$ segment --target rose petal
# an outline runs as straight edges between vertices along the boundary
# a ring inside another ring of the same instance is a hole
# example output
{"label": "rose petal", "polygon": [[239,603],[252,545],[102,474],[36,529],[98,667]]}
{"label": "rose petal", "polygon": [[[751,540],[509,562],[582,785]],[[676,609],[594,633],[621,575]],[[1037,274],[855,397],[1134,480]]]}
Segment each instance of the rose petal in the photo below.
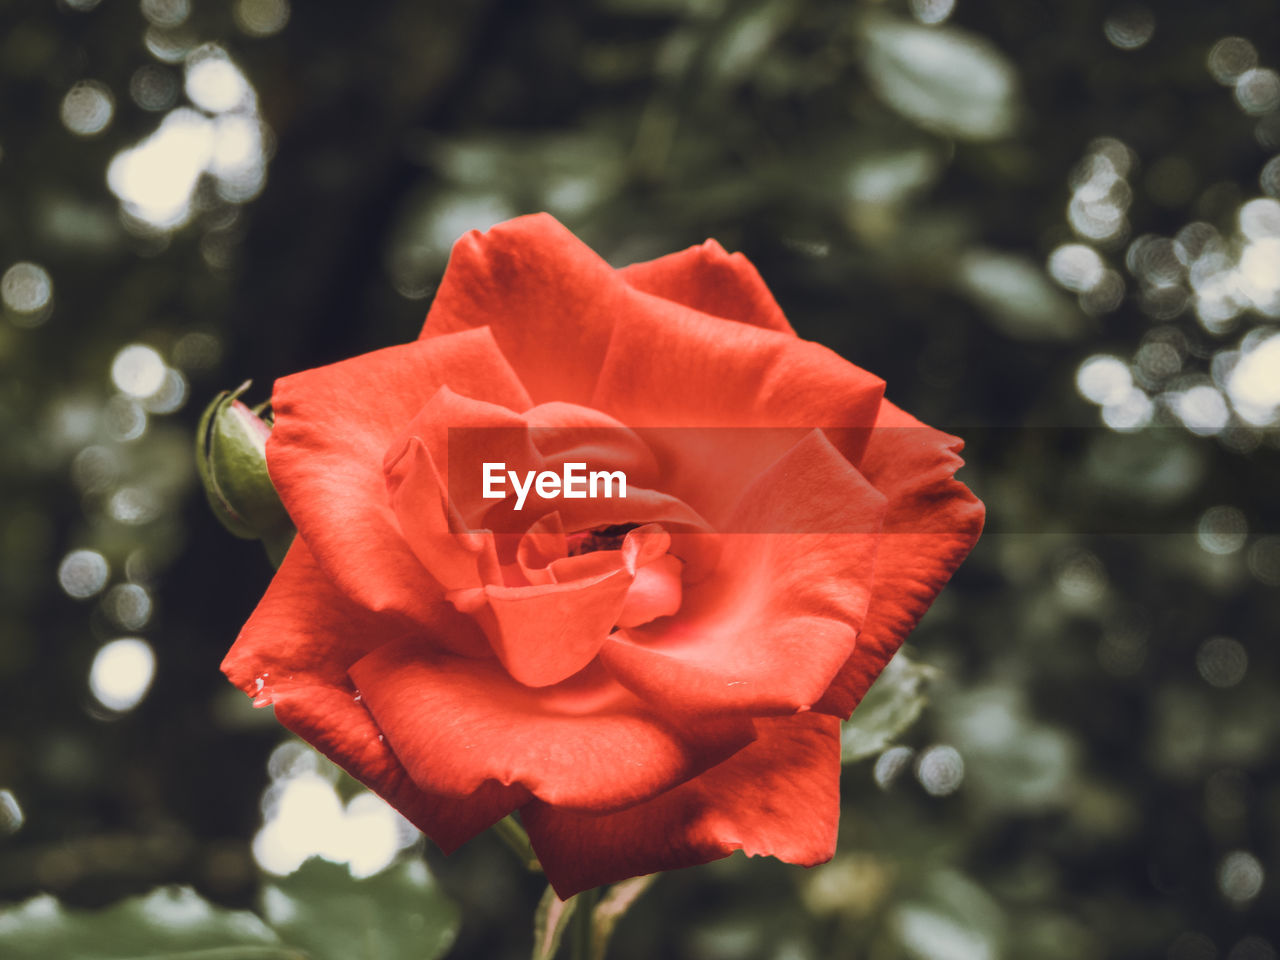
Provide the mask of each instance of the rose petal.
{"label": "rose petal", "polygon": [[322,568],[342,592],[371,610],[400,613],[428,622],[439,591],[402,538],[386,495],[382,464],[386,447],[447,379],[455,391],[516,409],[528,407],[528,399],[487,330],[475,331],[393,347],[277,380],[273,396],[275,425],[266,447],[270,475],[288,512]]}
{"label": "rose petal", "polygon": [[705,243],[649,261],[626,266],[618,272],[629,285],[648,294],[674,301],[707,314],[765,328],[794,334],[794,331],[754,266],[742,253],[728,254],[716,240],[709,239]]}
{"label": "rose petal", "polygon": [[618,562],[608,571],[572,582],[518,587],[486,586],[487,610],[477,612],[478,621],[485,629],[495,652],[513,679],[529,687],[544,687],[563,682],[587,666],[596,656],[623,609],[634,576]]}
{"label": "rose petal", "polygon": [[730,756],[755,736],[748,723],[732,720],[709,723],[686,732],[674,727],[598,669],[590,669],[559,685],[534,689],[518,684],[496,663],[438,655],[412,640],[384,645],[352,666],[349,672],[374,718],[417,785],[428,793],[460,797],[470,795],[487,781],[520,786],[557,807],[602,811],[628,806],[660,793]]}
{"label": "rose petal", "polygon": [[548,568],[554,561],[568,558],[568,545],[559,512],[551,512],[536,520],[519,539],[516,551],[516,563],[524,580],[532,584],[556,583],[556,577]]}
{"label": "rose petal", "polygon": [[354,690],[328,686],[311,687],[300,685],[281,690],[274,702],[276,719],[286,728],[298,735],[387,801],[448,854],[529,800],[527,790],[487,781],[466,797],[452,798],[424,793],[414,784],[362,703],[352,699]]}
{"label": "rose petal", "polygon": [[635,579],[627,593],[623,607],[615,622],[621,627],[632,627],[642,625],[660,617],[672,615],[679,611],[682,601],[682,583],[683,563],[675,556],[668,554],[639,568],[636,572]]}
{"label": "rose petal", "polygon": [[[297,537],[265,595],[221,666],[231,681],[251,697],[270,697],[278,720],[391,803],[448,853],[528,799],[524,790],[483,783],[467,798],[443,798],[422,793],[412,782],[382,736],[346,673],[348,666],[391,637],[421,630],[413,622],[390,614],[375,615],[340,595],[320,570],[302,538]],[[439,603],[440,629],[449,638],[448,647],[467,647],[451,632],[471,632],[485,646],[474,626]]]}
{"label": "rose petal", "polygon": [[860,466],[864,474],[888,499],[888,510],[880,542],[870,607],[853,655],[841,669],[828,692],[813,708],[846,719],[976,542],[982,529],[986,509],[967,487],[952,477],[964,461],[957,455],[964,444],[959,439],[930,428],[886,401]]}
{"label": "rose petal", "polygon": [[509,220],[483,233],[472,231],[457,241],[421,333],[424,338],[489,325],[500,348],[535,401],[565,400],[582,404],[591,395],[610,336],[614,317],[624,310],[630,290],[606,262],[548,214],[537,214]]}
{"label": "rose petal", "polygon": [[[591,405],[636,428],[760,427],[762,445],[772,443],[765,430],[821,427],[850,462],[858,462],[883,395],[883,381],[817,344],[771,330],[715,319],[664,300],[637,293],[645,308],[619,314]],[[687,500],[696,489],[709,489],[708,485],[684,485],[664,480],[664,488]],[[658,439],[637,428],[654,452]],[[673,464],[687,469],[689,465],[682,457]]]}
{"label": "rose petal", "polygon": [[[523,479],[528,471],[540,471],[546,466],[530,435],[523,417],[500,405],[467,398],[445,386],[440,388],[404,426],[395,441],[389,445],[385,462],[388,469],[403,456],[405,445],[420,442],[433,465],[430,497],[434,509],[440,481],[446,485],[447,507],[470,531],[492,526],[492,514],[503,516],[514,510],[515,498],[507,472],[514,471]],[[484,498],[484,480],[486,463],[506,464],[499,470],[505,499]],[[517,529],[525,529],[530,514],[537,515],[535,490],[531,488]],[[414,497],[412,490],[401,496]],[[406,535],[412,546],[414,536]]]}
{"label": "rose petal", "polygon": [[677,714],[738,711],[756,716],[793,713],[807,708],[821,697],[851,653],[868,604],[876,558],[877,534],[886,508],[885,499],[834,448],[821,431],[814,430],[758,480],[736,508],[732,529],[745,532],[722,534],[725,547],[718,570],[703,583],[687,586],[680,614],[649,625],[616,631],[602,646],[600,658],[619,681],[645,699]]}
{"label": "rose petal", "polygon": [[583,890],[635,876],[707,863],[741,849],[749,856],[771,855],[787,862],[809,866],[824,862],[834,854],[838,830],[840,761],[839,721],[816,713],[756,721],[758,740],[703,774],[648,801],[617,812],[600,815],[564,810],[536,799],[521,809],[521,817],[550,882],[562,900]]}
{"label": "rose petal", "polygon": [[653,486],[657,478],[658,468],[652,453],[634,431],[603,413],[573,404],[553,402],[532,407],[524,415],[532,440],[543,456],[548,468],[559,472],[562,464],[569,462],[586,462],[586,472],[622,470],[630,486]]}

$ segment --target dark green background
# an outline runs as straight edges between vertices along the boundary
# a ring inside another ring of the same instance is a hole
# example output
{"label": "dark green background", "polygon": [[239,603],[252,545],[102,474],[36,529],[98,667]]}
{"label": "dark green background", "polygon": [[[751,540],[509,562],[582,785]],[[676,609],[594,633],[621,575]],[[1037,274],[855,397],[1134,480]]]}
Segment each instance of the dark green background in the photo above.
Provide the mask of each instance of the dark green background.
{"label": "dark green background", "polygon": [[[274,36],[248,37],[225,2],[198,2],[170,43],[220,43],[252,83],[274,147],[260,196],[231,204],[205,179],[189,224],[151,234],[124,224],[104,176],[111,157],[153,132],[163,114],[130,100],[130,77],[155,60],[142,41],[149,24],[135,1],[105,0],[90,10],[7,0],[0,10],[0,269],[31,260],[53,278],[53,311],[37,327],[21,316],[0,319],[0,781],[20,802],[26,823],[0,842],[0,899],[17,901],[43,889],[83,906],[179,881],[226,905],[249,904],[257,879],[248,846],[278,729],[243,707],[216,667],[271,574],[259,547],[227,536],[210,517],[186,457],[196,417],[214,392],[253,377],[256,403],[276,376],[414,337],[448,253],[442,238],[517,213],[548,209],[615,265],[648,258],[714,237],[753,260],[798,331],[884,377],[894,402],[970,440],[963,477],[989,505],[988,533],[913,639],[916,657],[939,668],[929,708],[903,742],[954,744],[967,764],[959,791],[933,798],[909,772],[882,791],[868,761],[847,770],[840,851],[833,866],[810,872],[742,858],[664,878],[620,928],[617,957],[796,958],[1141,958],[1263,960],[1276,957],[1280,836],[1280,553],[1275,434],[1239,420],[1211,439],[1184,430],[1168,401],[1207,376],[1213,356],[1275,321],[1246,310],[1227,331],[1206,333],[1189,307],[1169,318],[1124,259],[1128,241],[1205,220],[1231,238],[1240,204],[1265,192],[1258,173],[1280,149],[1277,114],[1248,116],[1205,65],[1212,43],[1229,34],[1251,40],[1264,67],[1280,67],[1280,5],[1268,0],[1148,5],[1155,33],[1137,50],[1109,43],[1103,24],[1143,13],[1106,3],[962,0],[943,26],[940,60],[903,54],[890,71],[876,25],[914,23],[905,2],[602,0],[598,2],[303,2]],[[1074,238],[1066,217],[1072,171],[1103,135],[1131,148],[1129,231],[1096,247],[1127,284],[1123,301],[1092,316],[1043,272],[1051,251]],[[73,602],[58,587],[60,558],[83,546],[108,556],[114,583],[137,578],[156,601],[143,635],[157,652],[156,684],[138,709],[116,718],[93,706],[85,681],[96,648],[122,631],[94,599]],[[464,906],[459,956],[523,956],[539,887],[487,836],[432,867]],[[128,343],[147,343],[180,367],[182,336],[214,336],[219,356],[184,368],[191,395],[134,441],[111,441],[97,414],[112,398],[111,359]],[[1078,366],[1099,351],[1130,360],[1143,343],[1174,343],[1180,368],[1142,383],[1156,403],[1155,427],[1141,434],[1115,434],[1074,386]],[[94,137],[74,136],[58,118],[63,95],[85,77],[105,82],[116,98],[112,124]],[[1197,672],[1197,652],[1210,636],[1233,637],[1248,654],[1243,680],[1219,690]],[[1206,508],[1236,507],[1250,526],[1242,548],[1220,556],[1202,549],[1193,533]],[[1003,101],[937,76],[957,49],[1015,83]],[[1219,868],[1233,850],[1250,853],[1266,874],[1258,895],[1237,902],[1223,893]],[[111,519],[108,498],[123,483],[151,491],[157,515],[137,525]],[[116,479],[96,487],[75,479],[74,457],[96,443],[116,458]],[[881,192],[850,191],[851,178],[874,162],[887,178]],[[966,129],[951,102],[976,102],[995,129]],[[909,87],[934,106],[933,117],[903,113],[894,95]]]}

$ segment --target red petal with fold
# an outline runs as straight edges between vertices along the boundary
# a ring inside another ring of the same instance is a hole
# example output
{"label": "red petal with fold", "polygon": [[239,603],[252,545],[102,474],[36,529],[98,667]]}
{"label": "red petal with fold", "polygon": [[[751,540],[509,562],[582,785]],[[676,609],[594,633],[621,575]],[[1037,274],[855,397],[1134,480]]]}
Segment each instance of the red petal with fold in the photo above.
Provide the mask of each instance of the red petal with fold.
{"label": "red petal with fold", "polygon": [[976,542],[982,529],[986,508],[953,474],[962,465],[960,440],[925,425],[886,401],[860,466],[870,482],[888,498],[888,512],[881,537],[870,608],[854,652],[815,709],[846,719]]}
{"label": "red petal with fold", "polygon": [[707,772],[653,799],[618,812],[599,815],[564,810],[536,800],[522,808],[521,817],[550,882],[562,900],[580,891],[634,876],[702,864],[741,850],[750,856],[767,855],[807,867],[828,860],[834,853],[838,831],[840,762],[839,721],[832,717],[811,713],[756,722],[758,740]]}
{"label": "red petal with fold", "polygon": [[[529,798],[523,790],[484,783],[466,798],[446,798],[426,794],[415,786],[381,734],[346,673],[347,666],[396,635],[421,634],[421,628],[409,620],[385,614],[375,615],[339,595],[315,562],[300,536],[221,666],[231,681],[250,696],[270,696],[278,720],[386,799],[448,853]],[[475,628],[444,604],[438,606],[437,630],[446,633],[456,630],[475,632]]]}
{"label": "red petal with fold", "polygon": [[401,535],[387,497],[382,464],[388,446],[447,379],[455,391],[515,409],[528,407],[528,397],[485,329],[389,348],[278,380],[272,397],[276,423],[267,444],[268,468],[285,507],[325,573],[344,594],[371,610],[400,613],[427,622],[440,591],[416,559]]}
{"label": "red petal with fold", "polygon": [[426,338],[487,325],[535,401],[565,400],[580,403],[590,398],[616,315],[630,309],[630,290],[605,261],[548,214],[537,214],[509,220],[483,233],[472,231],[457,241],[421,333]]}
{"label": "red petal with fold", "polygon": [[[861,454],[883,396],[884,382],[822,346],[783,333],[708,317],[670,301],[636,294],[648,301],[647,309],[619,315],[591,405],[628,424],[646,438],[645,428],[824,428],[839,450],[853,463]],[[687,457],[673,462],[681,473],[664,481],[663,488],[702,510],[709,509],[704,496],[713,488]],[[649,443],[652,448],[662,440],[661,433]],[[762,435],[762,444],[772,440]]]}
{"label": "red petal with fold", "polygon": [[879,529],[885,510],[885,501],[816,429],[761,477],[738,505],[731,529],[745,532],[723,534],[724,552],[716,575],[688,588],[678,615],[614,633],[601,649],[601,660],[621,683],[660,708],[684,715],[727,710],[754,715],[785,714],[806,709],[821,697],[852,652],[871,594]]}
{"label": "red petal with fold", "polygon": [[758,272],[742,253],[728,254],[718,242],[712,239],[702,244],[649,261],[622,268],[618,273],[633,287],[646,293],[671,300],[710,315],[783,332],[795,333]]}
{"label": "red petal with fold", "polygon": [[516,683],[497,663],[442,656],[411,640],[384,645],[352,666],[349,672],[374,718],[417,785],[426,792],[456,797],[470,796],[487,781],[528,789],[532,794],[557,807],[600,811],[629,806],[672,788],[739,750],[755,736],[748,721],[716,721],[686,732],[671,725],[597,668],[591,668],[560,685],[535,689]]}
{"label": "red petal with fold", "polygon": [[570,582],[520,587],[486,586],[485,591],[492,616],[492,628],[484,615],[480,622],[489,630],[491,645],[512,678],[529,687],[545,687],[567,680],[594,660],[622,610],[634,577],[619,564],[608,572]]}

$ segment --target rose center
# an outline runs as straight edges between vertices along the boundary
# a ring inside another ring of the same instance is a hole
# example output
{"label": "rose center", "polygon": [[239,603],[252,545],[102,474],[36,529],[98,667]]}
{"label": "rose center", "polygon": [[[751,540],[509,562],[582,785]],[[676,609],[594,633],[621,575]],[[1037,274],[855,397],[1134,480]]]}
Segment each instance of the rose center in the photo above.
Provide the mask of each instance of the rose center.
{"label": "rose center", "polygon": [[568,556],[572,557],[599,551],[620,549],[628,533],[640,525],[632,523],[609,526],[570,534],[566,536]]}

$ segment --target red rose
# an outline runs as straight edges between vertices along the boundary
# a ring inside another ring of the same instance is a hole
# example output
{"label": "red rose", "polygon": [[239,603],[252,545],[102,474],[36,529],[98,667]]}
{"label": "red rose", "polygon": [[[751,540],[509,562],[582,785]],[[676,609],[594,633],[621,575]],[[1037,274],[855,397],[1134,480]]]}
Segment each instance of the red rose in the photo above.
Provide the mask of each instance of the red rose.
{"label": "red rose", "polygon": [[[883,399],[884,382],[820,346],[797,338],[752,265],[714,242],[615,271],[548,215],[516,219],[458,241],[419,340],[284,378],[275,387],[267,466],[299,536],[222,666],[237,687],[274,703],[278,719],[387,799],[447,852],[516,809],[551,882],[561,896],[626,877],[707,862],[739,849],[811,866],[834,852],[839,809],[839,726],[975,542],[983,521],[983,505],[954,478],[961,442],[924,426]],[[530,496],[521,511],[481,494],[482,464],[554,472],[575,459],[626,473],[627,498]]]}

